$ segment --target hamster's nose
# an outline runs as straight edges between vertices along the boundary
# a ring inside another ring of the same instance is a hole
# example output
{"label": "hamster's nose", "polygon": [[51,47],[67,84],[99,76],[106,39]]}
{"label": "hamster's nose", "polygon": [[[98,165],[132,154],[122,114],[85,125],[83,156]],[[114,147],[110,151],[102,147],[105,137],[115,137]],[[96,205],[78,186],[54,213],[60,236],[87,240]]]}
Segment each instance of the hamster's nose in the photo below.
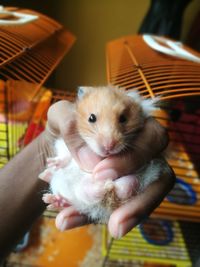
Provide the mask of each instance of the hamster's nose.
{"label": "hamster's nose", "polygon": [[104,142],[103,146],[105,150],[107,152],[108,152],[112,151],[115,147],[117,142],[114,140],[108,140],[104,141]]}

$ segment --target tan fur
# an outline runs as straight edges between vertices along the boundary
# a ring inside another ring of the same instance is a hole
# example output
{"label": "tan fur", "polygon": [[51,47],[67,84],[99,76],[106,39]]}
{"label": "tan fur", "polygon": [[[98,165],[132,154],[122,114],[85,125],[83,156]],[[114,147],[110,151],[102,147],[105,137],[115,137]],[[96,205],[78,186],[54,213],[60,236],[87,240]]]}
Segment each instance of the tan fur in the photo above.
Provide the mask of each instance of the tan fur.
{"label": "tan fur", "polygon": [[[77,101],[77,124],[78,130],[81,135],[88,136],[93,138],[98,142],[96,143],[102,144],[107,141],[111,139],[115,141],[117,145],[124,145],[126,141],[125,135],[131,132],[132,133],[143,126],[144,118],[142,111],[141,106],[137,103],[130,97],[126,95],[124,91],[111,86],[109,87],[88,88],[88,93],[87,91],[81,100]],[[88,120],[90,114],[95,114],[98,120],[94,123],[89,123]],[[119,123],[119,118],[122,113],[127,117],[127,122],[123,124],[124,123]]]}
{"label": "tan fur", "polygon": [[[143,138],[139,138],[143,132],[135,131],[143,128],[145,120],[149,120],[150,112],[153,108],[153,103],[147,102],[138,96],[137,92],[130,97],[123,91],[118,88],[108,87],[93,88],[87,87],[80,87],[78,94],[78,99],[76,104],[77,120],[77,129],[82,138],[92,150],[102,157],[109,157],[109,155],[118,154],[127,149],[132,148],[133,153],[141,158],[146,150],[144,149]],[[120,206],[133,197],[132,193],[140,192],[144,190],[148,185],[156,180],[161,176],[162,172],[166,173],[166,163],[162,158],[154,159],[135,172],[133,180],[127,179],[128,176],[120,177],[121,181],[113,181],[110,176],[102,183],[97,182],[95,190],[99,191],[99,196],[97,197],[89,193],[88,188],[84,185],[93,186],[94,181],[92,174],[82,170],[75,160],[74,160],[63,139],[56,140],[55,145],[56,157],[55,162],[58,160],[62,162],[64,157],[71,160],[66,165],[58,168],[55,164],[56,168],[49,166],[46,171],[51,171],[51,187],[52,193],[56,196],[62,196],[71,203],[81,214],[85,214],[92,220],[96,222],[107,223],[113,210]],[[105,149],[105,142],[110,140],[115,141],[115,147],[110,149]],[[92,122],[87,121],[91,114],[95,114],[97,119]],[[119,117],[124,114],[128,120],[120,122]],[[136,185],[139,181],[139,187]],[[123,157],[123,153],[119,156]]]}

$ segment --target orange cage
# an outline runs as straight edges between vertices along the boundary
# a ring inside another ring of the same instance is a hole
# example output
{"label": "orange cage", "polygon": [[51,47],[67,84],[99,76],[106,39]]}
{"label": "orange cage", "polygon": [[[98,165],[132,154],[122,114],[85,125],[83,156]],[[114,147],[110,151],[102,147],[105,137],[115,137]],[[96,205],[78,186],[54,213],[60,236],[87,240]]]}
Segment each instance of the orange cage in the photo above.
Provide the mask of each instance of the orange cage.
{"label": "orange cage", "polygon": [[[128,36],[109,42],[107,45],[106,51],[107,61],[107,77],[109,83],[117,86],[122,87],[126,90],[137,90],[144,98],[150,98],[159,97],[162,109],[156,112],[155,116],[163,126],[167,128],[169,133],[170,138],[169,151],[167,157],[169,163],[173,168],[177,178],[174,188],[167,196],[158,208],[154,211],[149,220],[154,220],[153,225],[161,222],[165,224],[169,218],[171,224],[180,223],[181,230],[178,235],[179,239],[182,235],[184,242],[180,245],[181,257],[177,254],[178,245],[173,246],[173,242],[177,240],[174,236],[168,245],[173,247],[172,252],[172,262],[170,259],[170,252],[166,245],[159,245],[154,243],[165,235],[160,233],[157,227],[153,230],[149,230],[148,234],[153,235],[153,240],[146,240],[144,235],[141,239],[137,235],[139,229],[134,229],[126,236],[120,240],[115,240],[109,237],[107,230],[104,231],[103,250],[105,257],[103,266],[147,266],[158,266],[174,266],[192,266],[199,258],[199,243],[198,239],[199,231],[199,224],[194,222],[200,221],[200,138],[200,64],[190,60],[186,60],[164,54],[149,47],[142,36]],[[183,45],[179,44],[184,50],[186,55],[191,54],[200,62],[200,54]],[[158,257],[153,256],[153,251],[159,249]],[[164,260],[164,249],[168,251]],[[184,249],[188,258],[183,256]],[[142,227],[146,222],[143,222],[140,226]]]}
{"label": "orange cage", "polygon": [[[107,43],[107,74],[108,82],[114,85],[118,85],[128,90],[138,90],[143,97],[151,97],[158,96],[166,103],[161,111],[155,117],[168,129],[170,136],[170,144],[171,150],[168,160],[177,175],[177,182],[174,188],[153,214],[154,217],[186,220],[193,221],[200,221],[200,182],[199,178],[200,146],[200,106],[199,102],[200,88],[200,64],[185,60],[168,56],[153,50],[146,44],[141,36],[129,36]],[[58,91],[47,90],[42,86],[49,76],[72,45],[75,40],[74,36],[66,30],[58,23],[46,16],[33,11],[14,8],[8,8],[13,11],[37,15],[38,19],[22,27],[6,26],[0,26],[0,39],[2,44],[0,54],[0,168],[20,149],[21,144],[27,144],[43,130],[46,119],[46,113],[50,103],[62,99],[74,100],[74,94]],[[199,54],[184,46],[186,50],[199,57]],[[49,216],[54,216],[53,212],[45,214]]]}
{"label": "orange cage", "polygon": [[[14,11],[16,15],[20,13],[37,16],[35,20],[19,26],[13,25],[0,26],[0,39],[1,43],[0,54],[0,168],[20,149],[22,139],[28,124],[31,120],[34,113],[34,120],[39,120],[38,115],[45,113],[51,100],[51,92],[42,87],[45,82],[75,41],[75,37],[60,24],[54,20],[42,14],[31,10],[15,8],[6,8],[7,11]],[[45,127],[41,125],[40,131]],[[35,112],[37,107],[37,115]],[[32,120],[32,123],[37,122]]]}
{"label": "orange cage", "polygon": [[[153,216],[160,217],[196,221],[200,221],[200,181],[199,177],[200,157],[200,78],[200,64],[190,61],[167,55],[156,51],[147,45],[142,36],[128,36],[107,43],[107,74],[108,82],[114,85],[123,87],[127,90],[138,90],[143,97],[153,97],[158,96],[163,104],[163,109],[155,115],[160,122],[168,129],[170,137],[170,150],[168,158],[169,163],[173,168],[177,177],[176,185],[160,206],[153,214]],[[186,50],[199,58],[200,54],[192,50],[185,46],[182,47]]]}

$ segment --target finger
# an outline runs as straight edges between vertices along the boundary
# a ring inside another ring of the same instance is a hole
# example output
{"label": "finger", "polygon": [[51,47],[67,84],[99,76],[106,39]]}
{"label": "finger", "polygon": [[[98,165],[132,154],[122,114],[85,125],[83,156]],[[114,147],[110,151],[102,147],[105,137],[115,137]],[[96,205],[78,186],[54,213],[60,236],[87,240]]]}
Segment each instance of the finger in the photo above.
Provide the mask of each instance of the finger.
{"label": "finger", "polygon": [[86,216],[82,215],[72,206],[71,206],[64,209],[60,212],[59,213],[56,218],[56,227],[61,231],[69,230],[69,229],[77,227],[84,225],[88,223],[88,220]]}
{"label": "finger", "polygon": [[[139,133],[137,138],[133,140],[133,149],[125,154],[114,155],[103,160],[94,167],[93,174],[96,179],[115,179],[119,177],[133,173],[147,162],[148,162],[162,151],[166,146],[168,142],[168,136],[165,128],[163,128],[154,118],[149,118],[146,122],[143,130]],[[153,149],[151,148],[153,143]]]}
{"label": "finger", "polygon": [[54,135],[58,137],[63,129],[68,127],[66,125],[72,120],[74,120],[75,116],[75,105],[72,103],[68,101],[64,100],[60,101],[59,101],[50,106],[50,107],[47,114],[48,124],[48,130]]}
{"label": "finger", "polygon": [[93,152],[84,142],[77,131],[75,121],[71,121],[64,130],[63,136],[66,144],[72,155],[72,157],[76,160],[80,167],[86,171],[91,172],[94,168],[102,159],[102,158]]}
{"label": "finger", "polygon": [[126,154],[113,156],[104,159],[97,164],[93,170],[93,175],[95,180],[104,180],[109,179],[114,180],[118,178],[129,174],[135,172],[134,157],[133,153],[128,153]]}
{"label": "finger", "polygon": [[108,225],[109,231],[114,238],[120,238],[130,231],[134,227],[150,214],[161,202],[166,195],[173,187],[175,181],[175,177],[173,172],[169,167],[169,171],[165,173],[162,177],[148,186],[145,191],[134,197],[128,202],[113,212],[110,217]]}
{"label": "finger", "polygon": [[114,182],[115,186],[116,194],[119,199],[123,200],[131,198],[134,195],[136,195],[139,189],[139,182],[136,176],[134,175],[129,175],[121,177],[120,178],[115,180]]}
{"label": "finger", "polygon": [[64,140],[74,159],[75,159],[82,169],[91,172],[91,171],[101,159],[101,158],[88,148],[85,144],[77,131],[76,124],[76,118],[75,105],[72,103],[64,100],[56,103],[51,106],[48,111],[48,118],[47,131],[49,131],[50,135],[56,138],[61,136]]}

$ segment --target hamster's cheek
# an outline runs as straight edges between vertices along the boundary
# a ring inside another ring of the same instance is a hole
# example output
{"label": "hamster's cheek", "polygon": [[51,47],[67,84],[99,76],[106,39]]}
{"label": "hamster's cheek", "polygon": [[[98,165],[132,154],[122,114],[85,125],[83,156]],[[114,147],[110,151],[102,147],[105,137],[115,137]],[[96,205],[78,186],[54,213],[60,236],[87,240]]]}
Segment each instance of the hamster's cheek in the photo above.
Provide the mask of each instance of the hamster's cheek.
{"label": "hamster's cheek", "polygon": [[134,175],[127,175],[129,176],[124,176],[116,180],[115,181],[115,187],[116,193],[119,199],[124,200],[128,199],[133,196],[137,194],[139,189],[139,182],[136,176]]}

